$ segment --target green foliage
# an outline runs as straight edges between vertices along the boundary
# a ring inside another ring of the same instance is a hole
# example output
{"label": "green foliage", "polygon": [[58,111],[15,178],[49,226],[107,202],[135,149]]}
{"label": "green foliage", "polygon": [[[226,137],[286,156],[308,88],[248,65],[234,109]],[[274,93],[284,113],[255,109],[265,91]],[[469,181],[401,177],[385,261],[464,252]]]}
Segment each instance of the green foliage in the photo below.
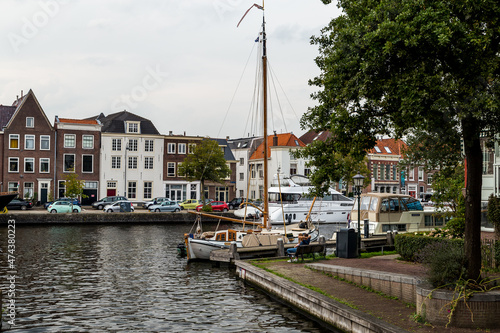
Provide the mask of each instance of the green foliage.
{"label": "green foliage", "polygon": [[465,218],[461,217],[456,217],[458,218],[453,218],[449,221],[446,224],[446,229],[452,237],[453,238],[464,238],[465,230]]}
{"label": "green foliage", "polygon": [[461,239],[453,239],[438,237],[429,237],[423,234],[416,234],[406,233],[396,235],[395,240],[395,248],[396,252],[400,255],[403,260],[408,261],[418,261],[417,253],[428,245],[430,244],[443,242],[455,244],[456,247],[463,247],[465,242]]}
{"label": "green foliage", "polygon": [[[433,195],[431,199],[434,203],[436,208],[440,211],[449,216],[460,217],[464,217],[465,209],[465,203],[463,193],[463,188],[465,188],[465,172],[463,164],[459,164],[454,168],[442,169],[441,171],[434,173],[432,180]],[[451,208],[451,212],[447,212],[447,207]]]}
{"label": "green foliage", "polygon": [[201,210],[204,212],[212,212],[212,206],[207,204],[208,205],[204,205]]}
{"label": "green foliage", "polygon": [[231,169],[227,166],[224,154],[215,140],[205,139],[198,144],[196,146],[192,154],[188,154],[178,169],[179,174],[184,175],[188,181],[200,180],[201,184],[200,188],[202,201],[204,200],[204,185],[205,181],[212,181],[216,183],[222,183],[224,178],[228,177],[231,173]]}
{"label": "green foliage", "polygon": [[466,269],[467,265],[463,246],[459,246],[459,244],[445,241],[441,241],[428,244],[416,254],[417,259],[428,267],[427,278],[430,283],[435,287],[445,286],[446,285],[455,285],[466,273]]}
{"label": "green foliage", "polygon": [[497,240],[495,243],[495,257],[496,267],[499,268],[500,266],[500,240]]}
{"label": "green foliage", "polygon": [[49,191],[48,196],[48,200],[49,202],[53,202],[55,200],[54,197],[53,192],[51,191]]}
{"label": "green foliage", "polygon": [[85,185],[85,181],[81,180],[78,180],[78,174],[74,173],[68,173],[64,175],[65,183],[65,196],[69,197],[70,198],[75,198],[79,196],[84,197],[82,198],[88,197],[82,193]]}
{"label": "green foliage", "polygon": [[487,216],[489,221],[495,228],[496,233],[497,235],[497,239],[499,239],[500,241],[500,198],[496,197],[492,194],[489,198],[488,203],[488,207]]}

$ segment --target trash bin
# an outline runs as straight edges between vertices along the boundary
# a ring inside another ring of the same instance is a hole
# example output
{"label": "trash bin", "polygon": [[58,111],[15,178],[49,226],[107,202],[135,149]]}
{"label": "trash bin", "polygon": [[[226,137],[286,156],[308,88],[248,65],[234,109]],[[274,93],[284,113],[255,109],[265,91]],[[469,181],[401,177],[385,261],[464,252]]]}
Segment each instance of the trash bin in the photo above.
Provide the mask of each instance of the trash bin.
{"label": "trash bin", "polygon": [[336,253],[337,257],[342,258],[354,258],[358,257],[357,240],[357,234],[354,229],[350,228],[343,228],[337,232],[336,247]]}
{"label": "trash bin", "polygon": [[129,202],[121,202],[120,205],[120,212],[129,212],[133,211],[131,209],[131,203]]}

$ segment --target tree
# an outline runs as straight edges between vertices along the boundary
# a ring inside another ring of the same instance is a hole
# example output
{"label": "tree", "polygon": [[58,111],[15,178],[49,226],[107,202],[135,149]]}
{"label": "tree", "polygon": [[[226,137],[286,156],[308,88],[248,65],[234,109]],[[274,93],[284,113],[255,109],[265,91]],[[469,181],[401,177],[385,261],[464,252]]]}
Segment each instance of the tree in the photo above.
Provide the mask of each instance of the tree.
{"label": "tree", "polygon": [[[445,212],[445,215],[462,218],[464,217],[464,200],[463,191],[465,179],[464,174],[464,165],[459,165],[454,169],[444,169],[433,174],[432,181],[432,187],[434,192],[431,199],[437,208]],[[445,208],[448,206],[452,211],[447,215]]]}
{"label": "tree", "polygon": [[230,168],[226,165],[226,161],[224,155],[217,142],[209,139],[204,139],[195,148],[192,155],[191,153],[187,156],[179,167],[179,173],[185,176],[188,181],[193,181],[198,180],[202,183],[200,188],[202,201],[204,202],[204,185],[205,181],[212,181],[218,183],[222,183],[223,179],[227,177],[231,174]]}
{"label": "tree", "polygon": [[[317,131],[330,130],[335,138],[332,150],[344,154],[354,151],[363,152],[374,146],[377,134],[386,134],[399,138],[416,131],[423,131],[443,143],[449,143],[458,136],[462,141],[466,160],[465,235],[465,251],[468,261],[467,278],[478,278],[480,271],[480,226],[482,159],[479,137],[482,130],[486,128],[498,133],[500,129],[500,113],[498,103],[499,90],[500,4],[495,0],[465,0],[443,1],[415,0],[339,0],[338,4],[344,13],[331,21],[319,37],[312,37],[312,42],[319,46],[320,55],[315,60],[322,73],[309,82],[321,89],[311,95],[319,104],[309,109],[301,120],[302,127]],[[326,5],[332,0],[322,0]]]}
{"label": "tree", "polygon": [[[88,197],[82,193],[85,185],[85,181],[82,180],[78,180],[78,174],[74,173],[69,173],[64,175],[65,183],[65,196],[72,199],[76,198],[79,196],[83,198]],[[73,209],[73,201],[71,201],[71,206]]]}

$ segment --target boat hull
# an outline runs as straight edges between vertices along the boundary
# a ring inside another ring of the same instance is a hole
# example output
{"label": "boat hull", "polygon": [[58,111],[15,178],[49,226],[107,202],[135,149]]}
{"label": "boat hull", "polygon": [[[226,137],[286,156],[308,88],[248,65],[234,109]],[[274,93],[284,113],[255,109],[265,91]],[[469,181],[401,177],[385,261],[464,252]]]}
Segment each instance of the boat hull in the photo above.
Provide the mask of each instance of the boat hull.
{"label": "boat hull", "polygon": [[1,193],[0,196],[0,212],[4,210],[4,208],[19,194],[17,193]]}

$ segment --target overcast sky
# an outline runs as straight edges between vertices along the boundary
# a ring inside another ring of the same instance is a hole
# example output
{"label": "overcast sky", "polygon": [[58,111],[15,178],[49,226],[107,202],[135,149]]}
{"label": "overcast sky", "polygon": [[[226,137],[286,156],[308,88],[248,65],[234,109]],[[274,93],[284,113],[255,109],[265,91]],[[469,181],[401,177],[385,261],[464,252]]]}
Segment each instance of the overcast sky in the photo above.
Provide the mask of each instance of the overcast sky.
{"label": "overcast sky", "polygon": [[[102,113],[107,115],[124,109],[151,120],[162,134],[168,133],[218,137],[244,137],[254,130],[247,121],[252,101],[258,44],[254,42],[261,28],[263,12],[253,7],[237,29],[237,23],[255,0],[1,0],[0,5],[0,28],[3,33],[0,42],[0,104],[11,105],[17,95],[32,88],[51,123],[56,115],[66,118],[85,118]],[[278,92],[280,109],[277,102],[272,103],[273,114],[268,131],[303,133],[299,125],[299,117],[314,103],[309,96],[315,88],[309,87],[307,81],[320,73],[313,60],[318,54],[317,47],[309,42],[311,36],[319,33],[339,11],[335,5],[326,6],[319,0],[266,0],[265,4],[266,28],[268,40],[268,59],[274,75],[275,88]]]}

